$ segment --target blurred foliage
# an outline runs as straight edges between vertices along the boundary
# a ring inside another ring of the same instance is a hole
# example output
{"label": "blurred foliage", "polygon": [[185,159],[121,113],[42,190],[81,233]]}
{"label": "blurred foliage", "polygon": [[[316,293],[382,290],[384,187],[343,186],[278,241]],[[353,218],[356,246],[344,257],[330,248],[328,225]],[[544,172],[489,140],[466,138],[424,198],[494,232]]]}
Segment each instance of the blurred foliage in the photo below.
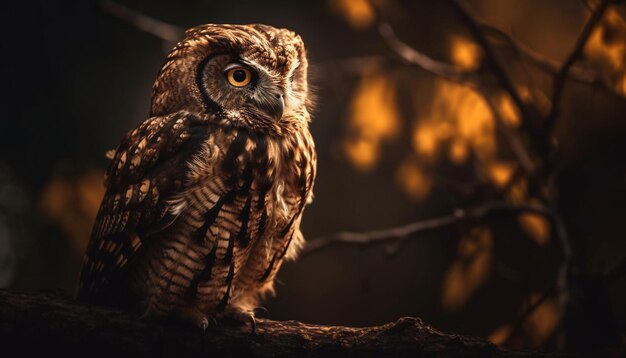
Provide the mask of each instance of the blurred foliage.
{"label": "blurred foliage", "polygon": [[329,3],[331,10],[339,15],[344,17],[348,24],[353,28],[357,30],[362,30],[367,28],[372,25],[375,20],[375,11],[370,0],[330,0]]}
{"label": "blurred foliage", "polygon": [[442,289],[442,304],[445,309],[453,311],[461,309],[478,288],[484,283],[491,271],[492,258],[493,254],[493,239],[491,231],[487,228],[474,228],[466,235],[460,239],[458,249],[458,260],[453,263],[446,275]]}
{"label": "blurred foliage", "polygon": [[[411,151],[396,167],[396,182],[413,201],[425,202],[435,186],[442,165],[467,166],[469,161],[476,169],[478,180],[491,186],[494,192],[503,192],[505,200],[513,204],[541,204],[528,194],[528,178],[518,175],[519,168],[509,151],[502,148],[503,139],[497,130],[494,115],[482,96],[471,87],[436,78],[431,86],[431,97],[428,102],[418,99],[414,101],[415,120],[410,121],[400,118],[402,96],[406,96],[394,79],[393,72],[383,70],[363,75],[353,93],[349,108],[346,135],[344,142],[345,157],[357,170],[370,171],[380,162],[386,143],[394,141],[407,124],[411,134]],[[489,227],[472,228],[459,238],[457,259],[453,261],[443,280],[441,294],[441,304],[444,310],[452,312],[462,310],[493,273],[494,251],[494,237]],[[594,70],[599,70],[604,80],[622,94],[626,93],[626,22],[615,9],[610,9],[587,43],[585,55]],[[527,345],[541,346],[552,336],[558,326],[561,314],[555,298],[547,298],[522,323]],[[483,64],[482,48],[467,37],[451,33],[448,44],[450,62],[463,71],[477,71]],[[517,216],[517,223],[526,236],[540,247],[547,247],[554,229],[545,217],[534,213],[524,213]],[[331,1],[332,6],[354,29],[363,29],[378,20],[371,18],[376,15],[360,0]],[[519,131],[521,124],[520,111],[506,92],[495,92],[493,96],[496,110],[506,126]],[[541,90],[527,88],[533,82],[521,81],[517,86],[523,101],[534,104],[538,111],[545,116],[553,106]],[[513,323],[505,323],[490,334],[490,339],[497,344],[510,343]],[[539,299],[540,293],[532,293],[527,302],[528,306]],[[412,85],[417,92],[422,84],[416,79]],[[384,12],[386,6],[378,4]],[[518,309],[524,311],[526,304]]]}
{"label": "blurred foliage", "polygon": [[58,175],[52,178],[44,188],[39,200],[39,207],[45,217],[56,223],[70,240],[76,255],[82,256],[86,249],[87,239],[90,235],[92,226],[99,208],[105,190],[103,182],[104,172],[92,169],[85,172],[76,177]]}
{"label": "blurred foliage", "polygon": [[348,119],[348,134],[344,146],[346,155],[352,164],[359,170],[370,170],[377,164],[383,144],[394,139],[397,135],[400,128],[399,117],[395,102],[395,86],[391,79],[380,73],[363,76],[363,77],[355,90],[351,101]]}
{"label": "blurred foliage", "polygon": [[599,69],[604,81],[608,83],[617,91],[626,94],[626,22],[620,13],[615,9],[608,9],[602,22],[593,32],[585,48],[585,54],[593,67]]}

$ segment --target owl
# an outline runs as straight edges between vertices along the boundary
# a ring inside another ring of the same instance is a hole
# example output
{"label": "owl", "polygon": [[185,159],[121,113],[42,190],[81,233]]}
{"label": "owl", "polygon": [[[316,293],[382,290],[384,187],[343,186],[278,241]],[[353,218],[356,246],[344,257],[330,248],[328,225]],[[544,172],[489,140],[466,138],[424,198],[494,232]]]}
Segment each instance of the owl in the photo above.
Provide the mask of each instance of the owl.
{"label": "owl", "polygon": [[149,118],[127,134],[113,153],[105,177],[106,192],[95,221],[78,282],[76,298],[85,302],[138,309],[147,317],[168,317],[190,322],[203,329],[215,318],[228,317],[254,326],[254,310],[265,295],[273,292],[273,280],[284,259],[294,259],[305,241],[299,228],[304,207],[311,201],[316,169],[316,154],[309,128],[311,101],[308,88],[306,52],[301,38],[291,31],[263,25],[203,25],[186,31],[185,37],[169,54],[154,84]]}

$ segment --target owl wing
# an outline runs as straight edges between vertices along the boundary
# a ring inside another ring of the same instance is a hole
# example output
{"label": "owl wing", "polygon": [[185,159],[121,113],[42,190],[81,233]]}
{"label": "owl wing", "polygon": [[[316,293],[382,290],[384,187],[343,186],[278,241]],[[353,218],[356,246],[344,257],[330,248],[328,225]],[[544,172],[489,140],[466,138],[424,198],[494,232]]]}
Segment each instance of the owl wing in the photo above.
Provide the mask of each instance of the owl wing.
{"label": "owl wing", "polygon": [[185,189],[185,178],[189,170],[187,160],[200,150],[203,141],[209,134],[209,126],[206,120],[198,118],[187,112],[178,112],[167,116],[150,118],[128,133],[116,150],[105,176],[106,192],[95,221],[77,288],[77,299],[84,301],[110,303],[127,293],[114,290],[118,277],[140,253],[146,242],[151,236],[169,226],[176,220],[176,216],[172,213],[170,200]]}

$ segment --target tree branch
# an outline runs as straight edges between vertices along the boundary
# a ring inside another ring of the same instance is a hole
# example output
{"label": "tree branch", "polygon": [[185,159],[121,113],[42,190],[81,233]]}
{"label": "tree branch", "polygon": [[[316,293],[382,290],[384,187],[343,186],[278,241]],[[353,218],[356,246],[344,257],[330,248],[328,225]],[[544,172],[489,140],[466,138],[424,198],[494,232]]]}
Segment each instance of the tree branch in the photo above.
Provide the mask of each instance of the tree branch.
{"label": "tree branch", "polygon": [[148,16],[125,6],[114,2],[110,0],[103,0],[99,2],[99,4],[101,10],[127,23],[168,43],[175,43],[181,40],[184,35],[184,30],[178,27]]}
{"label": "tree branch", "polygon": [[500,63],[496,54],[483,32],[479,23],[475,16],[470,9],[459,0],[450,0],[451,4],[455,8],[472,35],[484,51],[485,59],[491,70],[503,89],[510,95],[513,101],[522,114],[523,119],[528,120],[535,120],[536,114],[531,112],[531,108],[523,101],[511,79],[505,69]]}
{"label": "tree branch", "polygon": [[554,126],[558,112],[559,103],[569,71],[581,55],[584,48],[591,34],[596,26],[600,21],[611,2],[611,0],[602,0],[583,28],[580,35],[577,40],[574,48],[564,62],[559,71],[556,75],[554,81],[552,97],[551,96],[552,107],[551,111],[546,120],[546,127],[548,132],[550,132]]}
{"label": "tree branch", "polygon": [[273,357],[296,356],[318,357],[341,356],[412,356],[429,357],[452,356],[475,357],[527,357],[556,356],[531,352],[518,352],[501,349],[483,339],[443,333],[427,325],[417,318],[402,318],[395,322],[379,326],[359,328],[313,325],[292,321],[283,322],[259,319],[256,333],[252,336],[249,331],[229,322],[219,321],[217,327],[211,327],[204,333],[194,327],[172,323],[141,321],[124,312],[108,308],[84,305],[56,294],[15,293],[0,289],[0,341],[5,352],[18,352],[24,356],[39,354],[97,356],[169,357],[174,356],[197,357],[218,356]]}
{"label": "tree branch", "polygon": [[472,223],[485,219],[489,216],[498,213],[504,213],[512,215],[523,213],[532,213],[553,219],[554,215],[550,210],[542,206],[530,204],[526,205],[514,205],[499,201],[485,204],[469,210],[457,209],[452,214],[432,219],[414,222],[406,225],[392,228],[361,233],[349,232],[342,232],[316,238],[308,241],[302,251],[300,256],[306,256],[319,251],[333,247],[344,246],[350,246],[367,247],[382,244],[388,244],[396,241],[463,223]]}
{"label": "tree branch", "polygon": [[394,33],[392,26],[382,20],[379,24],[379,33],[387,45],[398,55],[410,64],[415,65],[433,74],[448,80],[469,86],[475,90],[486,102],[496,122],[498,128],[505,137],[518,162],[527,174],[531,175],[534,171],[534,165],[532,160],[518,136],[504,122],[498,110],[492,100],[490,94],[482,84],[478,75],[475,71],[464,71],[450,64],[435,60],[428,56],[416,50],[399,39]]}
{"label": "tree branch", "polygon": [[399,39],[395,34],[390,24],[386,22],[380,22],[378,26],[379,33],[387,45],[399,56],[407,62],[411,64],[417,65],[423,69],[436,75],[454,82],[467,83],[473,82],[474,73],[470,71],[464,71],[454,66],[434,59],[416,50]]}
{"label": "tree branch", "polygon": [[[500,38],[519,53],[523,58],[540,69],[552,75],[558,75],[561,65],[556,61],[548,58],[532,49],[523,43],[517,40],[507,33],[495,26],[482,21],[478,20],[482,28],[486,31]],[[598,72],[587,68],[572,66],[567,74],[568,79],[584,84],[594,86],[604,84]],[[604,87],[612,92],[615,90],[605,85]]]}

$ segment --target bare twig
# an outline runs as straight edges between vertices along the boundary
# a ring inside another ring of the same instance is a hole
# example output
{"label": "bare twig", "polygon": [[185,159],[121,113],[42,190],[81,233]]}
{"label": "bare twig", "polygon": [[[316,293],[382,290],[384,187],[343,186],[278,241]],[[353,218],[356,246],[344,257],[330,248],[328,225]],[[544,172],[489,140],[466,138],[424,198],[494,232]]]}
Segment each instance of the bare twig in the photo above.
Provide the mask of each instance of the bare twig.
{"label": "bare twig", "polygon": [[566,80],[571,68],[581,55],[585,45],[596,26],[600,21],[611,2],[610,0],[602,0],[590,17],[583,28],[580,35],[577,40],[574,48],[564,62],[559,71],[556,75],[554,81],[552,97],[551,96],[552,108],[550,113],[546,119],[546,128],[549,133],[554,126],[558,112],[559,104]]}
{"label": "bare twig", "polygon": [[99,3],[101,10],[129,24],[162,40],[171,43],[175,43],[182,39],[185,31],[181,28],[153,18],[110,0],[104,0]]}
{"label": "bare twig", "polygon": [[393,51],[410,64],[416,65],[425,70],[443,78],[451,81],[464,84],[469,86],[476,90],[484,99],[487,103],[495,119],[499,129],[507,139],[510,146],[520,165],[527,174],[532,174],[534,170],[534,165],[530,156],[524,147],[518,136],[504,122],[498,110],[485,86],[483,86],[477,73],[473,71],[464,71],[450,64],[435,60],[428,56],[416,50],[399,39],[395,34],[392,27],[386,22],[379,23],[379,32],[386,43]]}
{"label": "bare twig", "polygon": [[416,50],[399,39],[395,34],[391,25],[385,22],[381,22],[378,27],[379,33],[388,46],[398,55],[407,62],[411,64],[417,65],[423,69],[436,75],[451,81],[465,83],[472,82],[475,75],[472,71],[464,71],[454,66],[434,59]]}
{"label": "bare twig", "polygon": [[[480,26],[487,32],[497,36],[518,52],[524,59],[528,61],[533,65],[546,72],[553,75],[559,73],[561,65],[556,61],[548,58],[532,49],[521,42],[515,39],[509,34],[493,25],[480,21]],[[594,86],[601,85],[613,92],[613,88],[606,86],[598,72],[592,69],[575,66],[572,66],[567,74],[568,79],[584,84]]]}
{"label": "bare twig", "polygon": [[470,32],[481,47],[485,55],[485,59],[490,67],[494,75],[502,87],[511,97],[516,106],[517,106],[525,119],[530,120],[534,119],[535,115],[530,112],[530,108],[523,101],[511,79],[504,68],[499,61],[491,45],[484,34],[478,21],[470,9],[458,0],[449,0],[457,11],[461,18],[468,28]]}
{"label": "bare twig", "polygon": [[532,176],[535,170],[533,161],[523,144],[520,138],[517,134],[510,126],[506,124],[499,111],[492,97],[485,87],[479,85],[475,87],[482,96],[494,117],[497,128],[503,134],[522,169],[528,174]]}
{"label": "bare twig", "polygon": [[305,256],[331,247],[344,246],[350,246],[367,247],[382,244],[387,244],[413,236],[430,232],[462,223],[471,223],[485,219],[489,216],[498,213],[513,215],[524,213],[532,213],[553,219],[555,214],[549,209],[539,205],[528,204],[524,205],[513,205],[509,203],[499,201],[485,204],[469,210],[457,209],[451,214],[437,218],[419,221],[402,226],[386,229],[361,233],[349,232],[342,232],[316,238],[308,241],[301,254]]}
{"label": "bare twig", "polygon": [[[528,175],[532,176],[535,170],[533,161],[518,135],[505,123],[492,99],[492,95],[482,83],[480,77],[476,71],[464,71],[453,65],[436,60],[416,50],[399,39],[395,34],[390,24],[382,20],[379,24],[379,33],[388,46],[403,59],[408,62],[445,79],[467,85],[476,90],[484,99],[487,103],[496,121],[498,128],[507,140],[519,164]],[[472,16],[466,8],[457,4],[459,10],[474,31],[478,41],[482,46],[489,63],[493,69],[502,86],[516,103],[523,115],[529,116],[529,109],[522,101],[516,89],[508,76],[497,60],[493,51]]]}

